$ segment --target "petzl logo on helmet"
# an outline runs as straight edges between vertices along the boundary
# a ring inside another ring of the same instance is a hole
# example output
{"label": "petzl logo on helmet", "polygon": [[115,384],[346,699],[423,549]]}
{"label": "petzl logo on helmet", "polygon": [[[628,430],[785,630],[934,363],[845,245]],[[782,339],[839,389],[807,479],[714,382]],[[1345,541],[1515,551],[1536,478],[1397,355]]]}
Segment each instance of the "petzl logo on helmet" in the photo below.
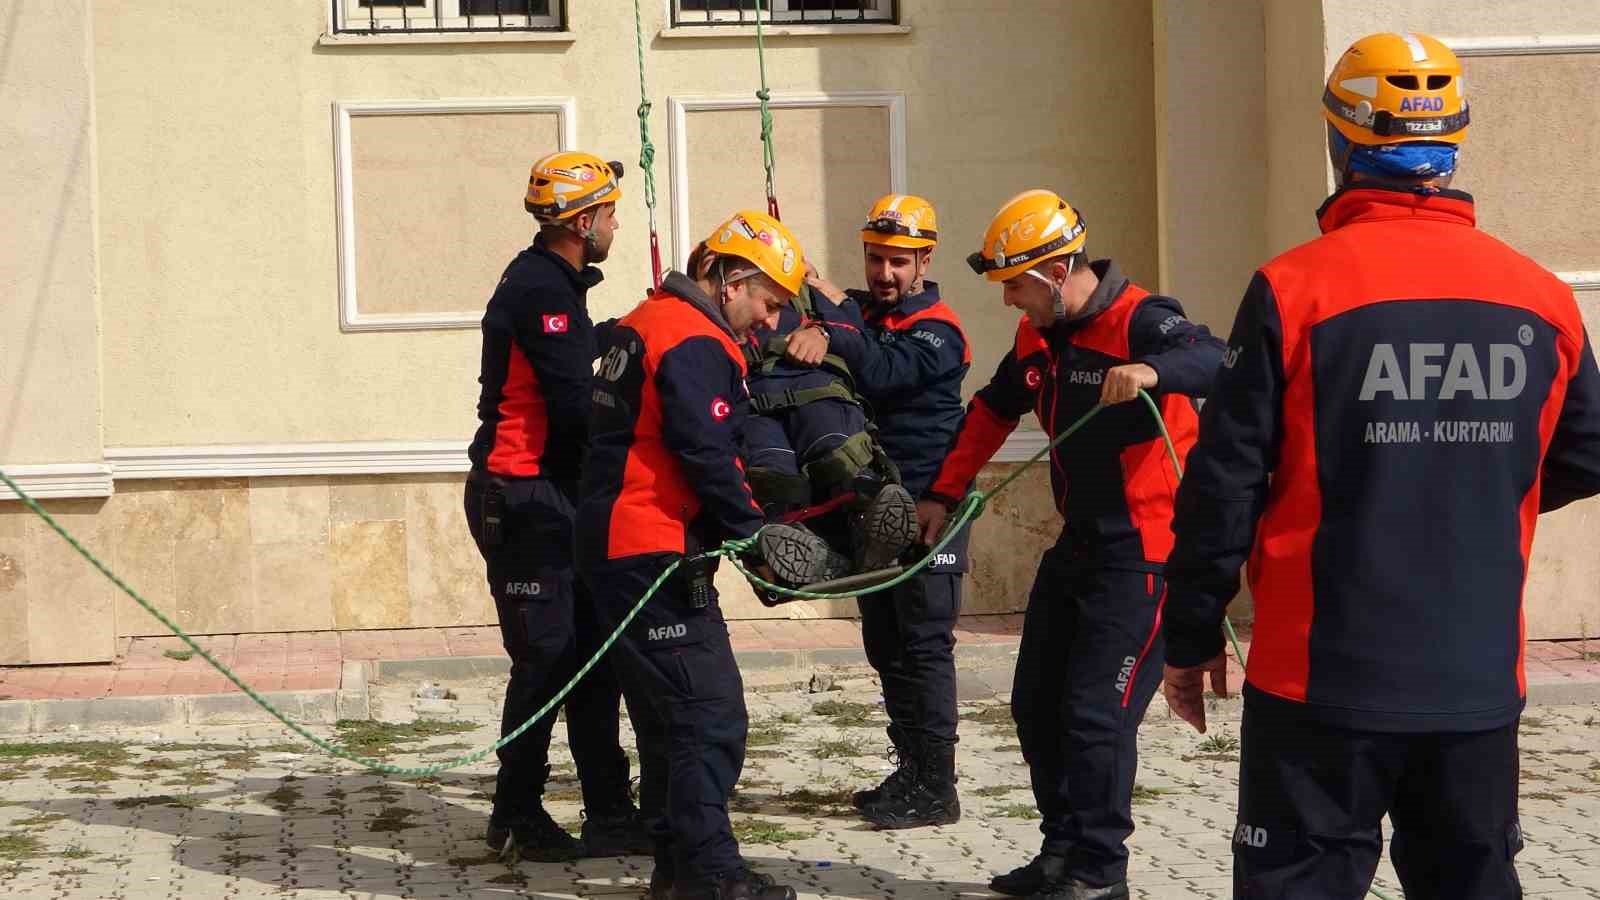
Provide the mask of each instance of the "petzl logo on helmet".
{"label": "petzl logo on helmet", "polygon": [[568,316],[564,314],[558,315],[546,315],[542,316],[543,331],[548,334],[562,334],[568,332]]}
{"label": "petzl logo on helmet", "polygon": [[712,402],[710,406],[710,413],[715,422],[720,422],[725,421],[732,411],[731,404],[726,400],[720,397],[716,397]]}
{"label": "petzl logo on helmet", "polygon": [[1034,366],[1030,366],[1025,370],[1023,379],[1027,388],[1034,390],[1039,388],[1042,383],[1042,374],[1039,368]]}
{"label": "petzl logo on helmet", "polygon": [[579,171],[578,180],[585,182],[592,182],[595,177],[594,171],[587,169]]}
{"label": "petzl logo on helmet", "polygon": [[767,245],[772,245],[773,241],[772,235],[767,231],[763,229],[755,235],[756,239]]}

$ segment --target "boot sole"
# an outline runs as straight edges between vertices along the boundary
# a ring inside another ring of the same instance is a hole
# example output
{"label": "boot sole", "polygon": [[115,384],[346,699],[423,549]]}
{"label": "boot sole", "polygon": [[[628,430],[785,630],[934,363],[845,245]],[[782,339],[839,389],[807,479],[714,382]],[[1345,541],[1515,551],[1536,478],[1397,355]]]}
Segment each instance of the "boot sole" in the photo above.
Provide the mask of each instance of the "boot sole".
{"label": "boot sole", "polygon": [[878,830],[898,830],[954,824],[960,821],[961,814],[958,808],[941,811],[938,815],[912,817],[886,816],[880,812],[870,809],[864,811],[863,818]]}
{"label": "boot sole", "polygon": [[866,512],[866,521],[863,529],[864,545],[861,569],[868,571],[884,567],[898,559],[917,537],[917,522],[915,501],[901,485],[889,484],[881,489]]}
{"label": "boot sole", "polygon": [[849,562],[829,547],[820,537],[808,531],[785,525],[769,525],[760,533],[759,548],[762,556],[779,580],[789,585],[804,585],[849,575]]}

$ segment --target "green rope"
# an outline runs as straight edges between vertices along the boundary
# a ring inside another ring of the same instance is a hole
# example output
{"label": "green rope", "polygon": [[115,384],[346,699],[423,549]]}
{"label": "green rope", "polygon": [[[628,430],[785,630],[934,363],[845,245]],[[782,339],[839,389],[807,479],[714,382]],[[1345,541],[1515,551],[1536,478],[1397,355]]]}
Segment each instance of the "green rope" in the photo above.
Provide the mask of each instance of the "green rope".
{"label": "green rope", "polygon": [[645,68],[642,16],[639,0],[634,0],[635,12],[636,44],[640,91],[640,103],[637,110],[639,121],[641,151],[639,161],[644,181],[644,198],[648,216],[648,230],[653,284],[658,290],[663,276],[656,217],[656,192],[653,168],[655,149],[649,133],[649,121],[652,105],[648,98]]}
{"label": "green rope", "polygon": [[298,735],[329,754],[386,774],[409,777],[424,777],[479,761],[514,740],[558,705],[578,682],[595,666],[650,598],[681,563],[676,560],[659,576],[594,655],[572,678],[563,689],[520,726],[488,747],[433,765],[421,767],[397,766],[374,758],[359,756],[312,733],[303,726],[289,719],[268,700],[240,679],[238,675],[212,655],[181,628],[107,567],[96,556],[86,549],[8,475],[0,469],[0,478],[31,510],[37,514],[75,550],[117,586],[220,672],[256,703]]}
{"label": "green rope", "polygon": [[642,34],[642,16],[639,0],[634,0],[635,12],[637,58],[640,90],[640,103],[637,111],[640,122],[641,151],[639,164],[643,172],[645,204],[650,213],[652,231],[655,226],[656,192],[653,171],[655,149],[649,133],[648,121],[653,105],[648,99],[646,82],[645,61]]}
{"label": "green rope", "polygon": [[769,108],[770,92],[768,88],[764,58],[764,37],[761,0],[755,0],[756,26],[756,41],[760,82],[756,95],[760,103],[761,134],[769,213],[775,218],[780,218],[775,188],[775,155],[772,138],[773,118]]}
{"label": "green rope", "polygon": [[[509,743],[557,707],[608,651],[683,560],[675,561],[664,570],[592,656],[549,701],[517,728],[483,749],[424,767],[404,767],[357,755],[318,736],[291,720],[247,684],[87,550],[5,472],[0,469],[0,478],[24,503],[105,576],[258,704],[291,730],[325,752],[373,770],[398,776],[423,777],[479,761]],[[750,572],[739,557],[753,549],[759,536],[730,540],[706,556],[723,556],[756,585],[779,594],[812,599],[841,599],[864,596],[891,589],[927,568],[938,553],[970,522],[982,515],[988,501],[1009,487],[1024,471],[1085,425],[1105,407],[1097,404],[989,491],[973,491],[964,497],[939,539],[927,555],[892,580],[846,594],[827,594],[787,588],[769,583]],[[1177,452],[1153,399],[1140,391],[1157,422],[1174,465],[1179,466]],[[1235,650],[1243,664],[1244,657],[1235,639]],[[1223,622],[1232,636],[1231,623]]]}

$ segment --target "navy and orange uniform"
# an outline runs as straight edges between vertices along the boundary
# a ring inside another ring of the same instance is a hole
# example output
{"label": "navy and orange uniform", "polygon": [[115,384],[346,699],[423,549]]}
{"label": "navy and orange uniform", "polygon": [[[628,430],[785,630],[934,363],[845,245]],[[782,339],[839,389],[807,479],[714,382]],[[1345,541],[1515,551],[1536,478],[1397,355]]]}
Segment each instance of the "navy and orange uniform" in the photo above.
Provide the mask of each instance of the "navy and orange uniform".
{"label": "navy and orange uniform", "polygon": [[1221,621],[1247,558],[1256,620],[1245,689],[1247,702],[1348,728],[1401,732],[1485,730],[1515,721],[1525,701],[1523,592],[1537,515],[1600,491],[1600,375],[1571,287],[1478,228],[1470,195],[1361,188],[1337,192],[1318,213],[1323,235],[1280,256],[1256,271],[1236,316],[1226,367],[1209,402],[1179,497],[1167,631],[1169,664],[1192,667],[1222,652]]}
{"label": "navy and orange uniform", "polygon": [[941,299],[938,284],[925,280],[923,291],[892,304],[876,304],[867,291],[848,290],[846,301],[836,305],[823,300],[816,303],[818,318],[826,324],[830,335],[829,350],[844,359],[850,367],[858,391],[872,404],[879,441],[899,469],[903,484],[915,497],[932,481],[962,419],[961,384],[972,362],[971,352],[957,313]]}
{"label": "navy and orange uniform", "polygon": [[586,305],[587,292],[602,281],[602,273],[594,266],[575,268],[537,238],[506,267],[481,323],[483,336],[478,411],[480,425],[468,452],[473,467],[504,477],[519,478],[542,476],[575,488],[587,435],[589,381],[596,349],[596,333]]}
{"label": "navy and orange uniform", "polygon": [[[747,483],[735,439],[748,411],[744,353],[719,308],[685,274],[670,272],[660,287],[611,328],[591,389],[591,449],[581,481],[577,544],[578,569],[608,627],[619,624],[668,566],[732,538],[751,537],[764,523]],[[737,869],[742,864],[725,805],[741,767],[748,722],[742,683],[712,579],[715,557],[705,562],[685,561],[624,630],[612,655],[630,707],[655,712],[638,732],[642,774],[647,783],[656,772],[669,780],[663,797],[641,797],[642,809],[665,802],[665,826],[657,828],[656,870],[680,880],[702,879]]]}
{"label": "navy and orange uniform", "polygon": [[[502,734],[519,727],[554,694],[600,646],[603,636],[595,623],[592,605],[573,572],[573,504],[587,430],[587,390],[594,357],[594,330],[586,306],[587,291],[603,279],[595,266],[576,269],[538,238],[505,268],[483,316],[478,432],[469,449],[472,468],[464,487],[464,509],[471,533],[483,559],[511,669],[503,710]],[[565,698],[564,707],[589,819],[631,812],[628,760],[618,741],[621,689],[609,664],[603,661]],[[505,827],[529,823],[537,814],[549,767],[548,750],[555,717],[550,715],[501,749],[492,822]]]}
{"label": "navy and orange uniform", "polygon": [[[962,414],[961,386],[971,364],[971,352],[958,315],[941,297],[938,283],[924,279],[923,290],[890,304],[877,303],[868,291],[850,290],[841,304],[818,299],[815,310],[830,334],[829,350],[848,362],[858,392],[869,402],[880,445],[897,468],[903,485],[914,498],[927,488],[954,439]],[[891,740],[904,760],[913,760],[920,741],[951,745],[957,741],[956,683],[953,650],[961,599],[961,580],[968,567],[968,533],[964,530],[924,572],[888,593],[859,600],[865,651],[882,682]]]}
{"label": "navy and orange uniform", "polygon": [[[1163,566],[1170,548],[1171,497],[1179,479],[1148,408],[1137,400],[1105,408],[1050,453],[1051,489],[1065,524],[1059,540],[1042,558],[1028,599],[1012,694],[1012,711],[1041,819],[1041,855],[1061,859],[1064,873],[1093,886],[1111,885],[1126,878],[1133,781],[1137,766],[1137,729],[1161,678],[1160,616],[1165,590]],[[1193,398],[1204,397],[1223,359],[1224,345],[1203,326],[1189,320],[1177,299],[1148,292],[1128,280],[1111,259],[1090,263],[1099,281],[1079,315],[1040,331],[1024,317],[991,382],[973,396],[956,444],[928,495],[953,503],[1030,409],[1052,439],[1098,405],[1107,369],[1140,362],[1157,371],[1158,385],[1149,392],[1161,410],[1180,456],[1194,442],[1197,425]]]}
{"label": "navy and orange uniform", "polygon": [[599,562],[655,553],[684,553],[689,547],[714,548],[724,540],[752,536],[764,522],[746,481],[736,439],[749,408],[745,384],[746,364],[740,345],[719,312],[688,278],[680,274],[619,321],[610,332],[592,388],[591,451],[584,470],[578,527],[588,538],[579,544],[586,559]]}
{"label": "navy and orange uniform", "polygon": [[[1083,313],[1072,321],[1058,322],[1043,335],[1024,317],[1018,325],[1014,346],[1001,361],[991,382],[974,396],[959,437],[929,494],[952,505],[1019,423],[1021,416],[1031,410],[1052,439],[1098,404],[1106,370],[1138,361],[1157,371],[1155,398],[1180,456],[1196,439],[1197,416],[1192,398],[1204,397],[1222,359],[1223,346],[1206,328],[1187,319],[1177,299],[1149,293],[1126,279],[1112,260],[1091,263],[1100,280]],[[1105,409],[1050,453],[1050,473],[1055,502],[1066,523],[1065,534],[1105,564],[1159,573],[1171,546],[1170,523],[1172,500],[1178,479],[1158,428],[1143,403],[1126,403]]]}

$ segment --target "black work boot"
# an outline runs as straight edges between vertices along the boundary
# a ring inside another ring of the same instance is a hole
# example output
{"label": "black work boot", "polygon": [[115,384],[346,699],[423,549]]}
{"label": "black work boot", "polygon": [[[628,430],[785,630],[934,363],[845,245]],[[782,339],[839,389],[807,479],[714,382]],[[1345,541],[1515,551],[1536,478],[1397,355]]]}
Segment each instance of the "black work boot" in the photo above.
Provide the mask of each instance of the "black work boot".
{"label": "black work boot", "polygon": [[647,896],[648,900],[671,900],[672,892],[672,876],[658,864],[652,871]]}
{"label": "black work boot", "polygon": [[585,846],[581,841],[573,837],[557,824],[540,803],[516,822],[498,823],[491,817],[486,836],[486,842],[504,861],[565,862],[582,858],[585,854]]}
{"label": "black work boot", "polygon": [[855,808],[860,810],[877,803],[888,795],[899,792],[909,785],[913,778],[912,762],[913,757],[904,734],[897,725],[891,724],[887,730],[892,745],[887,754],[887,758],[894,764],[895,768],[878,787],[857,791],[852,794],[852,802]]}
{"label": "black work boot", "polygon": [[1130,895],[1127,882],[1123,880],[1107,886],[1093,886],[1076,879],[1070,878],[1034,895],[1037,900],[1127,900]]}
{"label": "black work boot", "polygon": [[776,884],[770,876],[758,874],[745,867],[705,879],[697,879],[691,882],[675,885],[670,894],[670,900],[797,900],[797,894],[792,887]]}
{"label": "black work boot", "polygon": [[850,561],[836,551],[822,538],[802,525],[772,524],[762,529],[758,543],[761,558],[767,563],[778,581],[787,587],[797,587],[850,575]]}
{"label": "black work boot", "polygon": [[863,818],[880,829],[900,829],[956,823],[960,818],[960,806],[955,784],[955,744],[923,740],[916,745],[913,778],[909,787],[862,810]]}
{"label": "black work boot", "polygon": [[1066,859],[1062,856],[1041,854],[1025,865],[993,878],[989,884],[990,891],[1011,896],[1031,897],[1049,889],[1065,880]]}
{"label": "black work boot", "polygon": [[580,834],[589,857],[648,855],[654,852],[654,842],[642,817],[629,801],[624,800],[621,804],[608,807],[592,815],[586,812]]}
{"label": "black work boot", "polygon": [[915,501],[902,485],[896,484],[883,485],[864,511],[852,517],[855,533],[856,562],[858,571],[872,571],[892,565],[918,536],[916,508]]}

